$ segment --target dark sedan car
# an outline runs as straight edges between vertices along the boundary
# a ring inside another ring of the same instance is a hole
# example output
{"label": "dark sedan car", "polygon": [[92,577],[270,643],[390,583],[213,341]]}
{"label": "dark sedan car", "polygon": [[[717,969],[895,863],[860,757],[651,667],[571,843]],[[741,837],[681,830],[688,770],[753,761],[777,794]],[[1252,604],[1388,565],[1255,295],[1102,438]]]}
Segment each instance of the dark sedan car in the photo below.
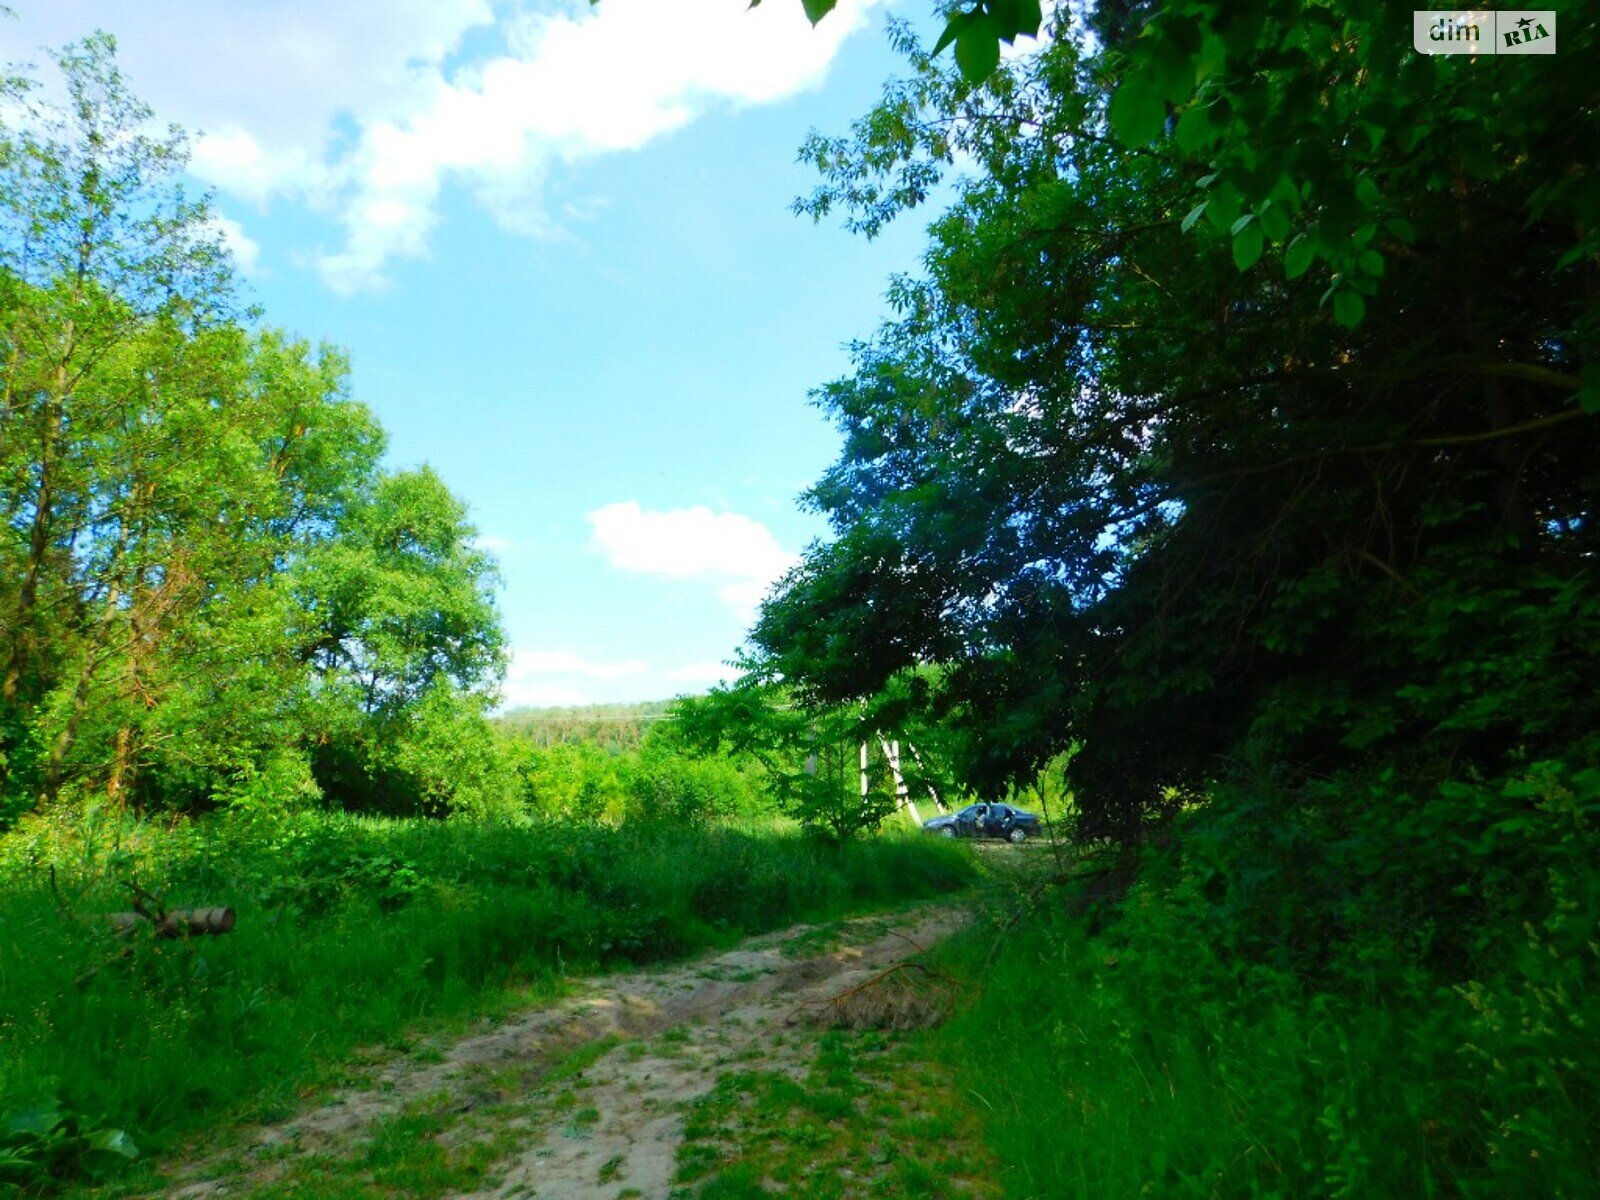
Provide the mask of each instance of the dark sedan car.
{"label": "dark sedan car", "polygon": [[1018,845],[1039,833],[1040,818],[1036,815],[999,802],[980,802],[968,806],[953,814],[938,817],[923,823],[924,832],[950,837],[1001,838]]}

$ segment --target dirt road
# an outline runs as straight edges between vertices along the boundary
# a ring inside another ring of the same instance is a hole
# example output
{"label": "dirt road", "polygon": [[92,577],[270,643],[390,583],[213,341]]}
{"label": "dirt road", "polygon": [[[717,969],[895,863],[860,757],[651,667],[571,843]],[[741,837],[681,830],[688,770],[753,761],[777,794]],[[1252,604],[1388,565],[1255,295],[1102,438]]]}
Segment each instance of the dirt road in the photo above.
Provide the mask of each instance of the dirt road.
{"label": "dirt road", "polygon": [[[828,1026],[915,1023],[949,996],[917,984],[930,977],[908,961],[966,920],[962,906],[946,904],[819,927],[801,926],[750,940],[732,951],[674,966],[583,980],[572,996],[449,1043],[426,1045],[380,1067],[361,1083],[282,1124],[255,1130],[233,1151],[170,1169],[168,1200],[406,1195],[478,1200],[538,1197],[544,1200],[648,1200],[695,1193],[681,1186],[685,1125],[697,1105],[737,1074],[740,1080],[803,1079]],[[842,1195],[854,1195],[845,1165]]]}

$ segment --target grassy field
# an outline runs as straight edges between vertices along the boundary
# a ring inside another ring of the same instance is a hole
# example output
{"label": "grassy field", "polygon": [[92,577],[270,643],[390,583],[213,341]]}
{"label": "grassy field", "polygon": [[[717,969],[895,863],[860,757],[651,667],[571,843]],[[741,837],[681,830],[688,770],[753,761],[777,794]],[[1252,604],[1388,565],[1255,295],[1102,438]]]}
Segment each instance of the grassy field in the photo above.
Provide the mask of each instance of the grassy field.
{"label": "grassy field", "polygon": [[[315,814],[265,823],[217,820],[159,826],[93,814],[88,819],[30,825],[0,841],[0,1192],[46,1187],[54,1180],[115,1171],[134,1148],[147,1156],[204,1121],[278,1115],[292,1110],[306,1090],[362,1043],[403,1041],[420,1020],[455,1018],[492,1009],[510,994],[557,990],[565,974],[670,958],[791,922],[818,919],[960,889],[974,876],[966,853],[930,839],[887,836],[840,848],[777,829],[558,827],[378,820]],[[164,942],[142,935],[119,939],[97,915],[126,909],[132,880],[169,906],[230,905],[238,910],[238,927],[228,936]]]}

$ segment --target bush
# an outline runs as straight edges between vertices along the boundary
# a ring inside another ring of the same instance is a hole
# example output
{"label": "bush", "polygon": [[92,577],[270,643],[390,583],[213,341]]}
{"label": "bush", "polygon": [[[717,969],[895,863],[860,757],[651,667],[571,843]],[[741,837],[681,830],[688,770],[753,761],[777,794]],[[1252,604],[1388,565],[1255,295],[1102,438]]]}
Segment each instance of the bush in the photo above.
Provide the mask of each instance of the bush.
{"label": "bush", "polygon": [[768,807],[747,774],[725,756],[696,758],[677,754],[648,752],[640,756],[628,784],[628,819],[703,824],[722,818],[753,815]]}

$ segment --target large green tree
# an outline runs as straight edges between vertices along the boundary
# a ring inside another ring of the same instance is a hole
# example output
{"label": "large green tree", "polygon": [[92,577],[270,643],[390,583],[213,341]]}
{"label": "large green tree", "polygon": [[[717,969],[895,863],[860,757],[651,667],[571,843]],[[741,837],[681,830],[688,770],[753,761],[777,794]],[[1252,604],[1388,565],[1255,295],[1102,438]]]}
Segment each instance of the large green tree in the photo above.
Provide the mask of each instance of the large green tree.
{"label": "large green tree", "polygon": [[1045,50],[1001,66],[977,87],[898,34],[912,70],[846,138],[815,138],[805,150],[825,179],[803,210],[838,211],[867,232],[928,196],[953,167],[954,203],[933,223],[924,276],[895,283],[897,318],[856,349],[857,371],[818,393],[846,439],[842,457],[808,495],[835,526],[766,606],[754,634],[764,672],[825,703],[870,696],[903,674],[942,663],[929,707],[970,734],[968,772],[978,782],[1019,776],[1078,742],[1070,771],[1089,830],[1135,835],[1145,819],[1231,775],[1304,781],[1386,763],[1419,780],[1503,773],[1544,754],[1593,757],[1595,646],[1600,645],[1595,565],[1596,421],[1581,404],[1596,361],[1596,332],[1594,32],[1574,21],[1554,58],[1489,62],[1417,56],[1381,6],[1185,5],[1160,6],[1144,34],[1102,9],[1093,40],[1062,20]]}
{"label": "large green tree", "polygon": [[27,81],[15,82],[0,132],[0,713],[0,817],[72,793],[100,792],[114,802],[189,807],[218,800],[269,804],[323,790],[356,807],[488,809],[512,794],[482,717],[502,662],[492,563],[474,547],[464,508],[430,471],[383,472],[381,434],[367,409],[351,400],[343,355],[248,326],[210,210],[181,189],[186,144],[179,130],[157,130],[116,69],[113,40],[100,34],[53,56],[66,101],[38,100]]}

